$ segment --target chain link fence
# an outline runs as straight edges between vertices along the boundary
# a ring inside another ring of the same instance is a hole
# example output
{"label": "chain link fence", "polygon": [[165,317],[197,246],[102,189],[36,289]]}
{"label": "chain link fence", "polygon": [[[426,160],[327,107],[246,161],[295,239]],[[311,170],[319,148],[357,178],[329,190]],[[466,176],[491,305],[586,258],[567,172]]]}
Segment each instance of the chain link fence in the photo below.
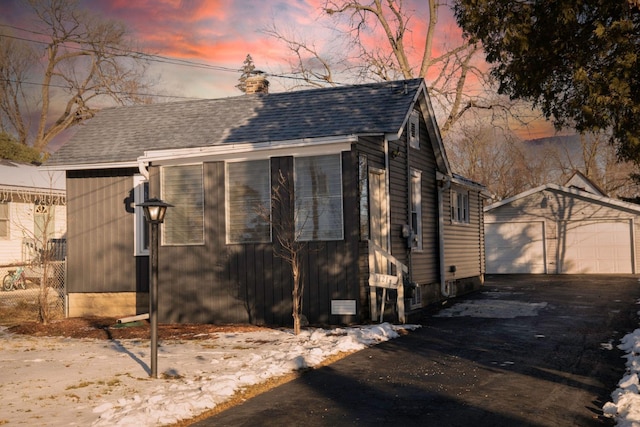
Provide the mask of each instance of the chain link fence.
{"label": "chain link fence", "polygon": [[0,292],[0,318],[6,323],[18,323],[22,321],[39,321],[42,313],[51,320],[65,317],[66,309],[65,305],[66,295],[65,283],[66,269],[65,261],[51,261],[43,265],[24,265],[0,266],[0,278],[2,282]]}

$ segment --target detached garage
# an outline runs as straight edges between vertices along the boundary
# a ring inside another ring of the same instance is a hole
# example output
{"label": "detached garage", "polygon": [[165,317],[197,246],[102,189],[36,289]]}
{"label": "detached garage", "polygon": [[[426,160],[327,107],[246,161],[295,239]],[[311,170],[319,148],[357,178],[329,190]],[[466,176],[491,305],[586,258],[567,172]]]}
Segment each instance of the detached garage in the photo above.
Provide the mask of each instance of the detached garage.
{"label": "detached garage", "polygon": [[491,205],[485,208],[486,270],[487,274],[633,274],[637,272],[637,243],[638,225],[640,218],[640,205],[624,202],[580,189],[548,184]]}

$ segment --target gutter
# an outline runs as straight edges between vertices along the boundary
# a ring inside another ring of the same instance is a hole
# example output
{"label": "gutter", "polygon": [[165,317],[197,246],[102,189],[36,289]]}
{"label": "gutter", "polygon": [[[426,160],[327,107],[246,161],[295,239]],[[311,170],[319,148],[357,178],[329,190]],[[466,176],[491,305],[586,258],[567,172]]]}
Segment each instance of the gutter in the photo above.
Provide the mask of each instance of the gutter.
{"label": "gutter", "polygon": [[441,294],[446,298],[451,297],[451,290],[447,285],[445,276],[446,272],[445,270],[444,225],[444,192],[451,188],[451,178],[439,172],[436,172],[438,203],[438,218],[439,252],[440,288]]}

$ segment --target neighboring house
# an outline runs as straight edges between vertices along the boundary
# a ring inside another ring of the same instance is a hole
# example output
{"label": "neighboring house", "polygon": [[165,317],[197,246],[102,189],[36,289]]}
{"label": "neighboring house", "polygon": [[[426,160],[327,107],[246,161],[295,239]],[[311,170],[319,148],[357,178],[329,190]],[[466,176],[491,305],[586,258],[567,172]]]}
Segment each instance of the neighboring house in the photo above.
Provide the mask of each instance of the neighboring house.
{"label": "neighboring house", "polygon": [[[396,295],[400,318],[428,304],[478,287],[482,283],[484,263],[482,207],[483,187],[451,173],[423,79],[280,93],[249,93],[240,97],[104,109],[79,129],[75,136],[48,161],[48,168],[66,170],[69,211],[67,290],[70,316],[146,313],[148,309],[148,255],[145,223],[137,204],[149,197],[158,197],[171,204],[162,227],[159,254],[159,319],[164,322],[247,322],[265,324],[291,324],[291,268],[275,251],[280,245],[277,225],[293,219],[298,240],[308,243],[304,253],[304,313],[311,323],[342,324],[376,317],[384,295]],[[386,289],[403,272],[417,287],[414,293],[402,286],[387,294]],[[275,201],[276,192],[286,199],[282,202]],[[259,88],[264,80],[255,78]]]}
{"label": "neighboring house", "polygon": [[620,201],[605,196],[603,192],[584,175],[577,173],[572,176],[564,187],[553,184],[544,185],[485,207],[486,273],[493,274],[528,273],[545,274],[619,273],[624,274],[637,273],[638,233],[640,222],[640,205]]}
{"label": "neighboring house", "polygon": [[58,254],[63,252],[63,242],[66,232],[66,217],[65,174],[61,172],[45,171],[34,165],[0,159],[0,266],[9,266],[30,263],[37,260],[43,249],[43,246],[47,246]]}
{"label": "neighboring house", "polygon": [[579,171],[575,171],[573,174],[565,184],[564,186],[569,188],[576,189],[584,191],[600,196],[608,197],[608,195],[597,185],[593,182],[587,177]]}

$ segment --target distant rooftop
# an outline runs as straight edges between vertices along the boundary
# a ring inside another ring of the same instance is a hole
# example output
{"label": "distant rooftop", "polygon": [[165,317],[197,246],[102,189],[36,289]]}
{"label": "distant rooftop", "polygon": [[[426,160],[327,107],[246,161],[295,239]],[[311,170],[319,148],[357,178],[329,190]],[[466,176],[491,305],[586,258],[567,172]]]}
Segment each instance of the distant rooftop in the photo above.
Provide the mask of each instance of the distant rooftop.
{"label": "distant rooftop", "polygon": [[16,189],[25,190],[52,190],[65,191],[65,173],[58,171],[48,171],[34,165],[11,161],[4,159],[0,159],[0,190]]}

